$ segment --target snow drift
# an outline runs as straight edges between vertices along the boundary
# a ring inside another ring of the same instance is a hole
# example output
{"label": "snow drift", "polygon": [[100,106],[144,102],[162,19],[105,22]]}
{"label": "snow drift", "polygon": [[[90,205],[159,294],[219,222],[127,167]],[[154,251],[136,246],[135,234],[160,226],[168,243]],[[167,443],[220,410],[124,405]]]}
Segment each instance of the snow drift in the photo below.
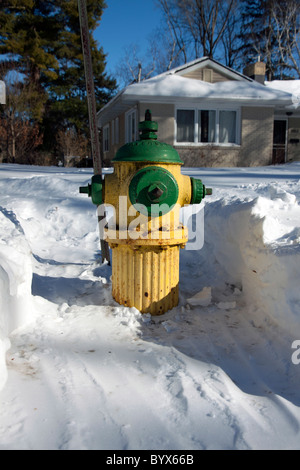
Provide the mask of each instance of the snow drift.
{"label": "snow drift", "polygon": [[206,241],[206,252],[208,259],[213,256],[225,272],[228,282],[241,287],[246,301],[252,310],[259,310],[261,321],[269,319],[277,323],[281,328],[286,329],[292,334],[299,330],[300,324],[300,293],[299,289],[300,269],[300,208],[294,195],[280,189],[274,184],[268,187],[264,196],[260,196],[250,202],[237,199],[226,203],[222,199],[212,204],[208,204],[205,217]]}
{"label": "snow drift", "polygon": [[31,321],[33,321],[34,317],[32,306],[32,295],[31,291],[32,275],[32,267],[31,252],[21,226],[14,214],[10,211],[0,207],[0,223],[1,229],[0,252],[0,358],[0,390],[5,382],[7,377],[7,373],[5,363],[5,354],[10,344],[8,337],[11,332]]}

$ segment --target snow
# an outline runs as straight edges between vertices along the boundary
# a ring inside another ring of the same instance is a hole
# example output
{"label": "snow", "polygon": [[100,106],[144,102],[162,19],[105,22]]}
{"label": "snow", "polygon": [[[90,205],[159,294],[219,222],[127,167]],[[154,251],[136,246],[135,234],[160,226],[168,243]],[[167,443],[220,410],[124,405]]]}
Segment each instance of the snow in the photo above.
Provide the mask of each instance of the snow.
{"label": "snow", "polygon": [[295,79],[293,80],[280,80],[266,81],[264,85],[270,89],[289,93],[292,95],[293,106],[292,104],[291,109],[296,109],[299,107],[300,103],[300,80]]}
{"label": "snow", "polygon": [[279,80],[267,81],[265,82],[265,86],[276,90],[280,90],[285,92],[290,93],[297,95],[299,95],[300,93],[300,80],[294,79],[292,80]]}
{"label": "snow", "polygon": [[192,297],[188,299],[187,300],[187,304],[194,306],[206,306],[210,305],[212,297],[211,296],[211,287],[204,287],[203,289]]}
{"label": "snow", "polygon": [[292,104],[292,98],[291,93],[284,90],[280,90],[275,87],[268,87],[254,81],[250,82],[249,81],[233,80],[210,83],[199,80],[184,77],[171,73],[169,74],[163,74],[153,78],[130,85],[124,91],[122,96],[126,99],[130,99],[137,96],[165,97],[200,98],[224,100],[255,100],[269,102],[275,104],[282,103],[287,106]]}
{"label": "snow", "polygon": [[300,163],[260,168],[183,168],[182,172],[201,179],[214,192],[195,209],[204,211],[204,246],[200,249],[180,250],[180,301],[178,307],[158,317],[140,313],[137,309],[120,306],[111,297],[111,266],[101,263],[96,211],[89,198],[77,189],[91,180],[92,170],[10,165],[0,164],[0,306],[0,449],[107,450],[300,449],[300,288]]}

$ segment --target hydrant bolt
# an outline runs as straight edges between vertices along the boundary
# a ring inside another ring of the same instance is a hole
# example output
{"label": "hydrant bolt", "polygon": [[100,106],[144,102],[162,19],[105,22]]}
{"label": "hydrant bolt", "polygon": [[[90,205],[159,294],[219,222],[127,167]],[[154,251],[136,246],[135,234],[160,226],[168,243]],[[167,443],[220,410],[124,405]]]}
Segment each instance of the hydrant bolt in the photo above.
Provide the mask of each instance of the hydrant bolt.
{"label": "hydrant bolt", "polygon": [[166,186],[161,183],[155,183],[149,187],[148,194],[148,196],[151,202],[158,202],[163,194],[165,193],[166,194],[167,193],[167,189]]}

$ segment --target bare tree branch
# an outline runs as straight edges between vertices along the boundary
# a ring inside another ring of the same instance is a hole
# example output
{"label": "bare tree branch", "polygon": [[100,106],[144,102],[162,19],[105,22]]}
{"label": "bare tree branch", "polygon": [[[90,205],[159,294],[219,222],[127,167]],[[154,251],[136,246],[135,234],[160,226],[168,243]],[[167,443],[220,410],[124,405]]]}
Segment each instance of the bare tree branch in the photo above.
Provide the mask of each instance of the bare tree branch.
{"label": "bare tree branch", "polygon": [[300,78],[300,31],[299,33],[300,20],[299,3],[295,0],[289,0],[285,2],[274,1],[271,10],[272,19],[275,26],[274,31],[275,31],[278,48],[280,64],[283,67],[287,69],[294,70]]}

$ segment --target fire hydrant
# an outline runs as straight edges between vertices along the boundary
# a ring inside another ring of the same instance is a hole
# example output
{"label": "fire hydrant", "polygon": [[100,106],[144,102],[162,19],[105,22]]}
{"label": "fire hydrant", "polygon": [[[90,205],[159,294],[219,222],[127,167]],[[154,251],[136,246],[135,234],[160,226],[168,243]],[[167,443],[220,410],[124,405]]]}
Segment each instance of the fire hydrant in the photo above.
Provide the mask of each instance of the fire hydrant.
{"label": "fire hydrant", "polygon": [[126,144],[118,150],[113,160],[114,172],[105,176],[103,180],[95,175],[92,179],[92,184],[87,187],[80,188],[80,192],[88,193],[94,203],[113,206],[114,210],[113,227],[110,223],[105,229],[105,237],[112,251],[112,296],[119,304],[137,308],[141,313],[162,314],[178,305],[179,293],[179,253],[188,240],[188,229],[180,223],[180,208],[186,205],[200,203],[205,196],[212,193],[211,189],[205,188],[201,180],[182,175],[181,170],[182,162],[177,151],[170,145],[157,141],[158,124],[151,117],[151,112],[147,109],[144,121],[139,124],[140,140]]}

